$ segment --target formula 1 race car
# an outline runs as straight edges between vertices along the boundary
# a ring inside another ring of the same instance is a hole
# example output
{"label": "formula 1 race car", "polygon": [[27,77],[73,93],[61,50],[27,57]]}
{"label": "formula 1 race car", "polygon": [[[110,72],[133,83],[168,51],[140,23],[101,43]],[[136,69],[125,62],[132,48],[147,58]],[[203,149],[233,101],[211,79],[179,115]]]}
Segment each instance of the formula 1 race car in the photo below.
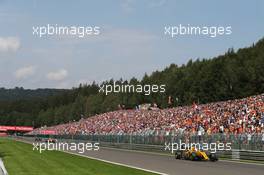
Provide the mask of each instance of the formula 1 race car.
{"label": "formula 1 race car", "polygon": [[38,137],[36,137],[35,140],[35,142],[41,142],[42,140],[42,138]]}
{"label": "formula 1 race car", "polygon": [[51,138],[49,138],[44,141],[47,143],[56,143],[57,141],[58,140]]}
{"label": "formula 1 race car", "polygon": [[201,150],[197,150],[193,147],[194,148],[178,151],[176,151],[175,156],[176,159],[182,159],[195,161],[196,160],[200,160],[209,161],[207,160],[213,161],[217,161],[218,159],[217,155],[214,153],[209,153],[211,152],[206,153],[205,151]]}

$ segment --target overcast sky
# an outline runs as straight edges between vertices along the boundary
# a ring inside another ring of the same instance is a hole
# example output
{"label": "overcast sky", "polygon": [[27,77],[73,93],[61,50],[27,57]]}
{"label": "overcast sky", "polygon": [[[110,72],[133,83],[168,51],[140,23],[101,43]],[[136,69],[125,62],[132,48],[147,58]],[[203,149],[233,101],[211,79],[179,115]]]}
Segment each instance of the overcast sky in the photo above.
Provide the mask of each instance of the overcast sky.
{"label": "overcast sky", "polygon": [[[238,48],[250,46],[264,36],[264,0],[225,0],[219,1],[205,0],[201,1],[193,0],[188,1],[164,0],[105,0],[61,1],[48,0],[42,1],[32,0],[12,1],[0,0],[0,87],[11,88],[17,86],[27,88],[70,88],[84,82],[90,83],[94,80],[98,82],[111,78],[117,79],[121,78],[126,79],[133,77],[141,78],[145,72],[150,73],[156,70],[161,70],[172,63],[181,65],[190,59],[209,58],[222,54],[229,48]],[[39,38],[32,34],[32,27],[46,25],[48,24],[72,26],[100,26],[100,36],[80,38],[64,37],[49,37]],[[206,36],[189,36],[170,38],[164,35],[164,26],[180,25],[178,24],[198,26],[232,26],[232,35],[211,38]]]}

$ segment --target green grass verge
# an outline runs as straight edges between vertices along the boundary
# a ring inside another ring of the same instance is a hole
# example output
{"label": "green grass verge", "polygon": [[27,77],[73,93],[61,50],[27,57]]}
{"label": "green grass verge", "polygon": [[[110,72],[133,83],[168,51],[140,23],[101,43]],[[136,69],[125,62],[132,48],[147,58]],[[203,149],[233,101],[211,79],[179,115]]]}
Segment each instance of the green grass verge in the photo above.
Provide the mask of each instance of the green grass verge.
{"label": "green grass verge", "polygon": [[15,141],[8,139],[0,138],[0,156],[3,160],[9,175],[151,175],[152,173],[147,172],[126,167],[103,162],[83,157],[62,152],[58,151],[45,151],[41,154],[37,151],[33,151],[33,146],[29,144],[24,143]]}

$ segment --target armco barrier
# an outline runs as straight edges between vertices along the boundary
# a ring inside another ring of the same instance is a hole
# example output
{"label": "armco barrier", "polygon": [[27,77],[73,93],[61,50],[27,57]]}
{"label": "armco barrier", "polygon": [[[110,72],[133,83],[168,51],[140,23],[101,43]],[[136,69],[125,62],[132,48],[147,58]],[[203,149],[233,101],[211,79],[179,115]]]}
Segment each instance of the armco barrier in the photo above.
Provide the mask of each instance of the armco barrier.
{"label": "armco barrier", "polygon": [[239,159],[242,160],[247,160],[262,161],[264,162],[264,152],[262,151],[257,151],[241,150],[232,150],[232,156],[233,154],[237,154],[239,155]]}

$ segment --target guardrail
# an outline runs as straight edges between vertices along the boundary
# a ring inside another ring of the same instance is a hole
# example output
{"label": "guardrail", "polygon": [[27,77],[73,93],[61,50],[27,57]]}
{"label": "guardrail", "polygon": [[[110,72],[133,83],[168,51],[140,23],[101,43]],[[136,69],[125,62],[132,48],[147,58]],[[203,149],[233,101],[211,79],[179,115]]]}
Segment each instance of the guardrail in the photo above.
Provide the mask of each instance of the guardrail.
{"label": "guardrail", "polygon": [[231,159],[236,160],[248,160],[259,161],[263,161],[264,163],[264,152],[262,151],[258,151],[242,150],[232,150],[231,153]]}

